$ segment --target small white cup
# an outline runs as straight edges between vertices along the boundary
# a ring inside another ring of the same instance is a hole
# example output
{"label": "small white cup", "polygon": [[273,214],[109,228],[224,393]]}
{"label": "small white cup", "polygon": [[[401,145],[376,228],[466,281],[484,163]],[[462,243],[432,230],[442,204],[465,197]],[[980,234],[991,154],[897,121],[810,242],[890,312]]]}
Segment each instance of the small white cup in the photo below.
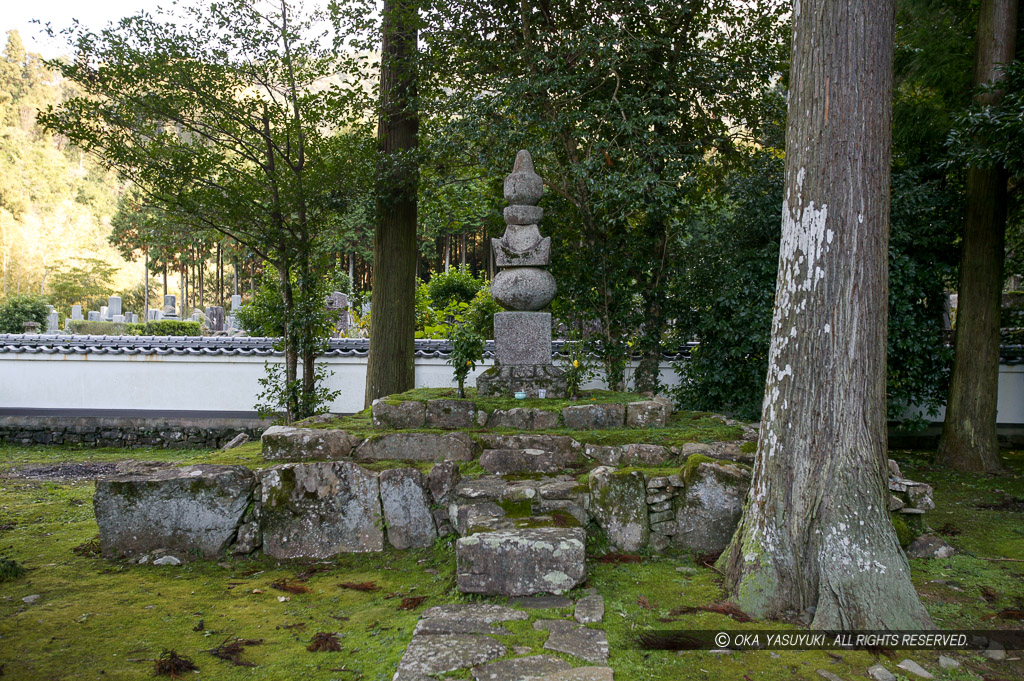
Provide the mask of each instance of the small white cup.
{"label": "small white cup", "polygon": [[546,389],[541,388],[539,389],[538,390],[538,395],[539,399],[545,399],[546,397]]}

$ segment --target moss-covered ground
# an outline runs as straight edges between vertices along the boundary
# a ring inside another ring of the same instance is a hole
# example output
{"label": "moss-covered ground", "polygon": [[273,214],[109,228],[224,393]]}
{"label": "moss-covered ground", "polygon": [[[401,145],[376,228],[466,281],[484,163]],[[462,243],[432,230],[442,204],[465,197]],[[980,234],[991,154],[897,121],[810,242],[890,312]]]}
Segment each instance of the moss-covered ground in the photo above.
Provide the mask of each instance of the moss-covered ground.
{"label": "moss-covered ground", "polygon": [[[193,659],[205,679],[390,680],[422,609],[438,604],[470,600],[455,591],[453,545],[442,539],[431,549],[351,555],[312,564],[232,557],[171,567],[114,563],[89,554],[89,542],[98,534],[91,504],[94,483],[0,477],[0,554],[26,566],[25,575],[0,582],[0,670],[5,678],[24,680],[77,679],[151,679],[154,659],[166,648]],[[879,660],[893,672],[898,661],[909,656],[946,681],[1024,679],[1021,661],[992,662],[974,654],[952,653],[964,665],[956,671],[939,670],[936,651],[897,652],[894,660],[861,651],[746,652],[732,653],[645,651],[633,644],[636,633],[645,629],[796,628],[778,623],[737,623],[717,612],[672,614],[677,608],[710,606],[725,599],[718,573],[682,554],[632,563],[608,563],[590,558],[586,585],[604,595],[612,665],[620,681],[819,679],[820,668],[847,680],[863,679],[866,668]],[[1024,628],[1024,622],[1005,617],[1024,607],[1024,454],[1006,453],[1008,475],[991,477],[957,474],[934,465],[928,453],[896,452],[905,475],[934,485],[937,508],[924,516],[927,523],[959,550],[947,560],[911,560],[914,583],[939,627]],[[0,447],[0,476],[10,475],[12,468],[73,461],[168,460],[185,463],[216,462],[257,463],[258,449],[229,452],[178,451]],[[236,637],[263,641],[245,648],[241,660],[257,666],[238,666],[204,652]],[[506,643],[540,651],[546,634],[533,630],[530,622],[511,622]],[[310,652],[306,650],[315,632],[337,632],[340,652]],[[306,593],[289,593],[270,586],[280,578],[294,579],[310,567]],[[569,609],[530,612],[533,619],[572,616]],[[367,592],[344,586],[366,583],[376,588]],[[413,606],[403,598],[427,597]],[[31,606],[21,599],[39,594]]]}

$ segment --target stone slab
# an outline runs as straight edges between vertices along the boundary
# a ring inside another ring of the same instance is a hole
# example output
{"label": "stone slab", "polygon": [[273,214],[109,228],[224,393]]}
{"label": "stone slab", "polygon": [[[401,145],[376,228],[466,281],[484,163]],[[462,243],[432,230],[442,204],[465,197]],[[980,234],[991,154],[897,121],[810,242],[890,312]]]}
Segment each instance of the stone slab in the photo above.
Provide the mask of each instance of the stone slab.
{"label": "stone slab", "polygon": [[587,624],[600,623],[603,619],[605,609],[603,597],[595,594],[583,597],[577,602],[574,614],[576,621],[582,624]]}
{"label": "stone slab", "polygon": [[550,674],[571,669],[571,665],[561,659],[548,655],[538,655],[494,662],[472,669],[473,681],[535,681]]}
{"label": "stone slab", "polygon": [[533,624],[536,630],[549,630],[549,635],[543,647],[546,649],[567,654],[589,662],[600,663],[608,662],[609,648],[605,632],[599,629],[590,628],[565,620],[539,620]]}
{"label": "stone slab", "polygon": [[520,608],[531,609],[558,609],[572,607],[572,601],[564,596],[548,595],[536,595],[534,596],[524,596],[511,599],[510,603]]}
{"label": "stone slab", "polygon": [[384,470],[379,475],[381,501],[388,542],[397,549],[430,547],[438,536],[431,510],[431,504],[426,478],[419,470],[405,468]]}
{"label": "stone slab", "polygon": [[487,636],[467,634],[453,635],[424,635],[414,636],[399,663],[395,678],[410,677],[414,675],[431,676],[483,664],[506,654],[506,647],[496,640]]}

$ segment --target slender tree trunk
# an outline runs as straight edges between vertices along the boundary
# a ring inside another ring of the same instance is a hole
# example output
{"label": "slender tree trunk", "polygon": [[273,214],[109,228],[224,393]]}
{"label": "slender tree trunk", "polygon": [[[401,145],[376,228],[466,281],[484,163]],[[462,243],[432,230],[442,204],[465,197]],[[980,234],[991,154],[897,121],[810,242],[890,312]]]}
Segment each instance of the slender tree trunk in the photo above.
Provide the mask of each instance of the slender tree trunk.
{"label": "slender tree trunk", "polygon": [[[938,449],[938,461],[957,470],[995,472],[1002,470],[996,433],[1000,339],[1000,317],[1007,208],[1007,173],[1001,168],[968,168],[966,194],[966,211],[959,269],[959,295],[954,345],[954,362],[943,430]],[[974,84],[979,85],[1004,78],[997,67],[1014,59],[1018,8],[1018,0],[982,0],[975,42]],[[1003,93],[998,91],[976,97],[980,103],[994,104]]]}
{"label": "slender tree trunk", "polygon": [[894,11],[894,0],[803,0],[794,6],[782,232],[766,391],[752,485],[741,522],[719,563],[726,575],[726,584],[743,610],[759,618],[814,609],[813,629],[923,629],[932,624],[910,581],[910,571],[887,511],[885,389],[888,275],[888,234]]}
{"label": "slender tree trunk", "polygon": [[142,319],[144,323],[148,321],[149,301],[149,265],[148,248],[145,252],[144,271],[144,307]]}
{"label": "slender tree trunk", "polygon": [[467,264],[467,252],[466,248],[467,242],[467,237],[466,233],[462,233],[460,239],[460,255],[461,267],[464,268]]}
{"label": "slender tree trunk", "polygon": [[168,283],[167,268],[166,263],[163,268],[163,295],[166,296],[168,295]]}
{"label": "slender tree trunk", "polygon": [[418,8],[414,0],[385,0],[382,13],[383,27],[380,116],[378,132],[377,213],[374,247],[370,351],[368,359],[365,397],[367,407],[377,398],[411,389],[414,381],[415,287],[418,167],[415,158],[418,133],[418,118],[416,106],[416,63]]}

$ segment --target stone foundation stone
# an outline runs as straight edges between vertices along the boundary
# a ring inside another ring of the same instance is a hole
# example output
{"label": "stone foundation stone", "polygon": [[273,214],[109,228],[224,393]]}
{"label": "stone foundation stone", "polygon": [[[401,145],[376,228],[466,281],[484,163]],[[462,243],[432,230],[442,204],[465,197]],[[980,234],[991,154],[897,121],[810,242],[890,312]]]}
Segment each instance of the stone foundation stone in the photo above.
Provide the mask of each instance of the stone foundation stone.
{"label": "stone foundation stone", "polygon": [[545,389],[547,398],[565,398],[567,390],[567,386],[564,372],[556,366],[548,365],[523,365],[515,366],[497,365],[490,368],[477,377],[477,393],[482,396],[512,397],[515,392],[523,391],[530,398],[538,398],[540,389]]}
{"label": "stone foundation stone", "polygon": [[192,557],[215,558],[225,551],[235,538],[256,486],[256,476],[243,466],[196,465],[129,474],[97,480],[93,502],[99,531],[102,556],[109,559],[134,558],[159,548],[183,560]]}
{"label": "stone foundation stone", "polygon": [[644,475],[638,471],[621,471],[603,466],[592,470],[589,477],[590,487],[590,510],[596,522],[606,533],[611,544],[621,551],[637,552],[648,543],[650,532]]}
{"label": "stone foundation stone", "polygon": [[281,559],[304,558],[325,559],[340,553],[382,551],[384,542],[379,475],[350,462],[326,462],[328,463],[288,464],[274,466],[260,473],[264,554]]}
{"label": "stone foundation stone", "polygon": [[750,471],[735,465],[716,462],[701,462],[687,473],[686,488],[681,497],[681,504],[676,516],[676,533],[671,540],[675,546],[700,552],[717,553],[727,548],[741,516],[743,504],[750,482]]}
{"label": "stone foundation stone", "polygon": [[387,537],[390,544],[397,549],[414,548],[425,548],[431,546],[438,535],[432,513],[426,477],[416,469],[403,468],[382,471],[379,475],[381,500],[384,519],[387,527]]}
{"label": "stone foundation stone", "polygon": [[429,433],[404,433],[398,432],[382,434],[364,441],[355,452],[357,458],[371,460],[432,461],[469,461],[473,459],[475,447],[472,439],[464,433],[456,432],[443,434]]}
{"label": "stone foundation stone", "polygon": [[341,429],[322,429],[300,428],[289,426],[272,426],[265,431],[261,438],[263,458],[269,461],[334,460],[350,457],[360,440]]}

